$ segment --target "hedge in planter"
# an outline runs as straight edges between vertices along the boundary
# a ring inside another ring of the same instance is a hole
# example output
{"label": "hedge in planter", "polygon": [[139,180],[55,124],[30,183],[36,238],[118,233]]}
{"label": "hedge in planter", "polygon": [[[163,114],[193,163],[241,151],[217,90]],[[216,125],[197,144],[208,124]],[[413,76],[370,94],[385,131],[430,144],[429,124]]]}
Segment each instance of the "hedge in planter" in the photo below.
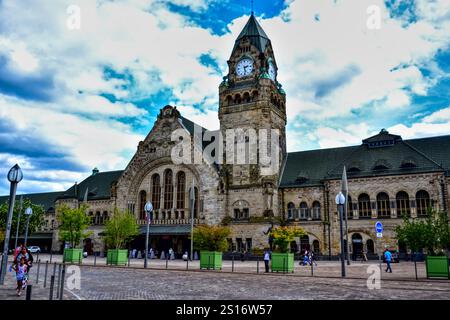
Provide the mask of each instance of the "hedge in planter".
{"label": "hedge in planter", "polygon": [[395,228],[397,239],[403,242],[414,252],[417,252],[421,249],[426,249],[427,253],[426,264],[427,278],[443,277],[450,278],[448,264],[447,247],[450,246],[450,228],[447,219],[447,213],[441,212],[435,210],[429,209],[427,219],[423,219],[404,217],[404,224]]}
{"label": "hedge in planter", "polygon": [[271,266],[272,272],[294,272],[294,253],[289,252],[290,248],[289,247],[290,243],[295,240],[296,237],[300,237],[306,234],[302,228],[298,227],[292,227],[282,226],[272,230],[270,235],[273,239],[274,245],[276,246],[275,251],[272,255],[271,262]]}
{"label": "hedge in planter", "polygon": [[69,242],[70,248],[64,249],[64,254],[63,256],[64,262],[73,263],[81,263],[82,257],[82,249],[78,248],[82,239],[90,236],[93,232],[86,232],[86,230],[90,224],[90,219],[86,214],[87,205],[83,205],[77,208],[71,208],[65,204],[57,208],[58,211],[57,218],[59,225],[59,237],[62,242]]}
{"label": "hedge in planter", "polygon": [[107,264],[115,264],[113,265],[127,264],[128,258],[128,252],[125,248],[128,241],[138,234],[138,226],[134,217],[134,216],[124,211],[120,211],[116,208],[113,215],[110,220],[107,221],[105,228],[105,242],[107,246],[112,248],[107,250]]}
{"label": "hedge in planter", "polygon": [[214,226],[203,225],[194,227],[193,239],[194,249],[199,250],[200,252],[200,269],[222,269],[222,252],[228,248],[227,238],[230,236],[230,230],[228,227]]}

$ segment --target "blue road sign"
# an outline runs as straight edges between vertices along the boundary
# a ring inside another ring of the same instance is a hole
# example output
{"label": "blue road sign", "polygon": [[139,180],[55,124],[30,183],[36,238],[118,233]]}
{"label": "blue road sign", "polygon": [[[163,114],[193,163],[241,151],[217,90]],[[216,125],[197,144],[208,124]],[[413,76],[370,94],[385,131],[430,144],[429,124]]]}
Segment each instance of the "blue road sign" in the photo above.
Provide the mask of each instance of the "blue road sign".
{"label": "blue road sign", "polygon": [[375,225],[375,226],[377,233],[382,233],[383,229],[383,226],[381,222],[379,221],[377,221]]}

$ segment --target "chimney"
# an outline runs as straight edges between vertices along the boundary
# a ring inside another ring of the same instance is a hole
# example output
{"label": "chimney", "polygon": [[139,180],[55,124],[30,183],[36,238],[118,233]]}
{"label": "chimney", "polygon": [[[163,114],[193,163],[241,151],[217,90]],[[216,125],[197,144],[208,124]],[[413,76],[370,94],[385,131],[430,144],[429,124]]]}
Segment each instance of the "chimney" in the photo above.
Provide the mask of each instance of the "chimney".
{"label": "chimney", "polygon": [[99,170],[96,166],[92,171],[92,176],[94,176],[99,173]]}

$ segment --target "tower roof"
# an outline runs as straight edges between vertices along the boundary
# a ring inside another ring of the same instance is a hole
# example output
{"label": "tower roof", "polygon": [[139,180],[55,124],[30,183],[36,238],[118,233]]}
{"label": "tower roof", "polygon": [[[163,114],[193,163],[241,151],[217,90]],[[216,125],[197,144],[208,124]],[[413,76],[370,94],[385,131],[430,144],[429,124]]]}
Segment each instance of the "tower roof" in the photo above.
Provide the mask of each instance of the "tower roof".
{"label": "tower roof", "polygon": [[262,53],[270,41],[270,40],[260,25],[257,21],[254,15],[252,14],[241,32],[235,42],[233,50],[234,51],[242,38],[248,37],[252,45],[256,46]]}

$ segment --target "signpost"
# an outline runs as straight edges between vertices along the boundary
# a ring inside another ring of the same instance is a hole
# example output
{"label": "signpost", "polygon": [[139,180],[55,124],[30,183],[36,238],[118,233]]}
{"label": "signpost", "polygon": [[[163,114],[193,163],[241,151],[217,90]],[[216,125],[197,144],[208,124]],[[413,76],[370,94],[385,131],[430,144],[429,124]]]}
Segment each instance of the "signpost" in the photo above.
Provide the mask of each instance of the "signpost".
{"label": "signpost", "polygon": [[379,221],[378,220],[375,224],[375,227],[377,239],[378,245],[379,254],[379,258],[380,276],[381,274],[382,269],[381,264],[381,242],[383,227],[382,223]]}

